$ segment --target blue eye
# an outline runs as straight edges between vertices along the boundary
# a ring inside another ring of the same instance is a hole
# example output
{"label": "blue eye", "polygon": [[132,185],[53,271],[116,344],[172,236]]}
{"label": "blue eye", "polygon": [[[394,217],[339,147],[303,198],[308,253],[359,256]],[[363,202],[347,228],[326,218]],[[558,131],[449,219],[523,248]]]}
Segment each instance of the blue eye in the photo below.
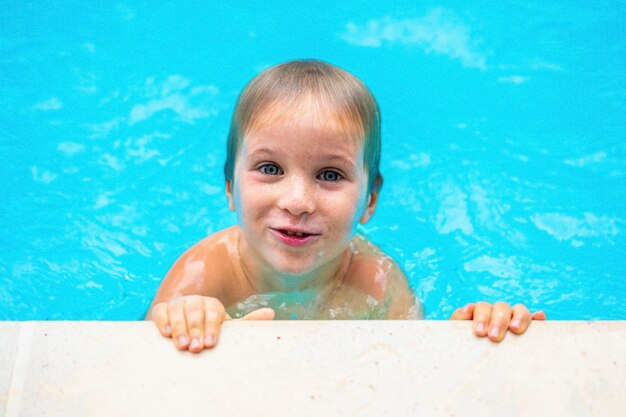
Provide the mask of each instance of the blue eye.
{"label": "blue eye", "polygon": [[277,165],[273,164],[267,164],[263,165],[259,168],[260,172],[266,175],[280,175],[281,171],[279,167]]}
{"label": "blue eye", "polygon": [[328,171],[323,171],[320,175],[320,179],[324,180],[322,181],[335,182],[340,180],[344,177],[340,174],[335,171],[327,170]]}

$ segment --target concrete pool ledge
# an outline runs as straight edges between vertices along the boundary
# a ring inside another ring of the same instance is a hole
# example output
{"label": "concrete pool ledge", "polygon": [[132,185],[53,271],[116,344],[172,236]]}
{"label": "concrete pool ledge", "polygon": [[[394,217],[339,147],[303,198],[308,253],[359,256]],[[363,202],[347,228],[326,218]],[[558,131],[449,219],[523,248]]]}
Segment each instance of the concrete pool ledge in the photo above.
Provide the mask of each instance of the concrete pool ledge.
{"label": "concrete pool ledge", "polygon": [[509,335],[499,345],[472,336],[468,322],[420,321],[304,321],[244,322],[226,322],[218,348],[195,355],[174,350],[170,340],[161,337],[151,322],[0,322],[0,416],[216,416],[227,415],[290,416],[335,416],[476,415],[623,416],[626,409],[626,321],[578,322],[535,322],[524,336]]}

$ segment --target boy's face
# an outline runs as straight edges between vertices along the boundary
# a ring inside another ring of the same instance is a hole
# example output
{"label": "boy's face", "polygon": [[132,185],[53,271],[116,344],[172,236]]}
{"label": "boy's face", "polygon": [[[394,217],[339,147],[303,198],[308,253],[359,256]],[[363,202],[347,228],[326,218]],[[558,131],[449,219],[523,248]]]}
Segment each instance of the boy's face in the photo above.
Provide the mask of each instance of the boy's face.
{"label": "boy's face", "polygon": [[362,141],[342,131],[333,120],[334,116],[306,107],[298,111],[292,108],[294,115],[278,119],[267,117],[268,123],[259,123],[245,136],[235,166],[234,184],[227,183],[227,193],[231,210],[237,210],[239,223],[246,241],[256,255],[278,272],[293,274],[304,274],[312,272],[341,256],[355,233],[358,223],[366,223],[373,213],[377,202],[377,194],[367,194],[367,175],[364,168]]}

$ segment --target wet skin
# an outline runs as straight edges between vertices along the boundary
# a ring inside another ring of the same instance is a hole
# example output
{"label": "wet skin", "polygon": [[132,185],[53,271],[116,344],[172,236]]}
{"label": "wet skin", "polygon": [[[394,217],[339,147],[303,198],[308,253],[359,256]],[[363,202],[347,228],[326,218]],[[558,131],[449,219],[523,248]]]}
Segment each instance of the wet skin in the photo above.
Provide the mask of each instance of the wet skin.
{"label": "wet skin", "polygon": [[[304,319],[402,319],[421,318],[421,308],[408,286],[406,278],[396,263],[363,237],[358,235],[354,237],[346,249],[340,266],[330,284],[319,292],[318,288],[298,287],[298,301],[290,304],[288,298],[280,297],[294,291],[259,291],[242,264],[239,248],[243,239],[240,227],[235,226],[210,236],[195,245],[179,258],[168,273],[156,295],[148,318],[153,319],[164,336],[173,338],[177,348],[197,351],[216,345],[222,321],[235,317],[247,319],[293,318]],[[254,309],[255,299],[267,302],[267,308]]]}
{"label": "wet skin", "polygon": [[[421,308],[409,288],[407,279],[396,263],[365,238],[356,234],[356,225],[368,223],[375,210],[379,195],[367,191],[367,172],[364,166],[362,141],[342,123],[305,99],[300,107],[292,109],[285,117],[267,117],[271,122],[260,122],[245,136],[235,164],[234,182],[227,182],[226,191],[230,209],[236,211],[239,225],[214,234],[189,249],[174,265],[162,282],[147,317],[154,320],[163,335],[172,338],[179,349],[195,352],[216,346],[222,321],[235,317],[244,319],[301,318],[359,318],[404,319],[421,317]],[[451,319],[475,320],[474,333],[500,342],[508,329],[515,333],[524,333],[532,318],[541,319],[541,315],[533,315],[523,306],[510,307],[504,303],[478,303],[456,311]]]}

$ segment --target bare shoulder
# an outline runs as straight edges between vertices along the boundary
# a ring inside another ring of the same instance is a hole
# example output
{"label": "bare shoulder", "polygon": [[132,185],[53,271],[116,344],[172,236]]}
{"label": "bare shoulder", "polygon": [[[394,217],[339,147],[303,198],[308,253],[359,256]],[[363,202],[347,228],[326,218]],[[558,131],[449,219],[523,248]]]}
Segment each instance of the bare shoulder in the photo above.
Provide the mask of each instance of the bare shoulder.
{"label": "bare shoulder", "polygon": [[224,283],[234,274],[232,264],[233,252],[237,250],[238,228],[235,226],[215,233],[198,242],[182,254],[175,262],[166,275],[161,284],[154,299],[153,304],[186,295],[203,295],[221,298],[224,291]]}
{"label": "bare shoulder", "polygon": [[183,257],[196,260],[201,260],[229,254],[234,250],[236,250],[239,234],[239,229],[237,225],[229,228],[219,231],[203,239],[195,244],[180,257],[183,258]]}
{"label": "bare shoulder", "polygon": [[350,244],[353,251],[353,257],[348,275],[346,279],[347,283],[354,288],[369,295],[375,299],[389,305],[389,318],[422,318],[422,307],[410,287],[406,276],[396,261],[365,237],[357,234]]}

